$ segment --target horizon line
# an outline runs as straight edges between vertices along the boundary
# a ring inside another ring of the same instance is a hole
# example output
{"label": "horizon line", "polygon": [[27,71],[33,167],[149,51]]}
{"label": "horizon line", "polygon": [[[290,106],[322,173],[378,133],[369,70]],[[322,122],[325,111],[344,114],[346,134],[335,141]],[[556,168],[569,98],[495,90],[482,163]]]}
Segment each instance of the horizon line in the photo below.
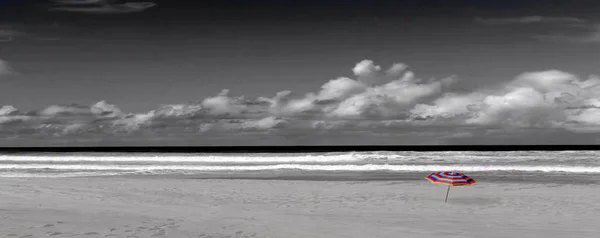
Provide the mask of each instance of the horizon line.
{"label": "horizon line", "polygon": [[45,152],[54,152],[58,153],[73,152],[106,152],[141,153],[145,152],[162,153],[270,153],[282,152],[291,153],[314,152],[358,152],[381,151],[560,151],[583,150],[600,150],[600,144],[586,144],[572,145],[558,144],[536,145],[514,145],[504,144],[502,145],[306,145],[290,146],[284,145],[262,146],[73,146],[69,147],[59,146],[39,146],[35,147],[27,146],[22,146],[0,147],[0,153]]}

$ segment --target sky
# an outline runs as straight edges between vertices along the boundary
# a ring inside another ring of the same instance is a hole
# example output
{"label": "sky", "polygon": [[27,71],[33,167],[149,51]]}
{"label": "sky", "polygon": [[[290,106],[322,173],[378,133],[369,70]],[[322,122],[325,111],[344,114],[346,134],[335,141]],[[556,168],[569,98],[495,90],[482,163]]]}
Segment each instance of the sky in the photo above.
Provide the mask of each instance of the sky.
{"label": "sky", "polygon": [[159,1],[39,0],[0,0],[0,146],[207,145],[341,145],[472,144],[597,144],[600,140],[600,66],[600,3],[596,1],[470,0],[390,0],[371,1],[349,0],[252,0]]}

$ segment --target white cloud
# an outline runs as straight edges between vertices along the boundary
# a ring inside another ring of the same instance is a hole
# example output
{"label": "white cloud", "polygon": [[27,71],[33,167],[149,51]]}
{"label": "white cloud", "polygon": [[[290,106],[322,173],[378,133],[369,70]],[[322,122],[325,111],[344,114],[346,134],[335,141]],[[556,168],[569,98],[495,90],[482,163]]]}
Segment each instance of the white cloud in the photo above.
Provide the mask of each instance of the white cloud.
{"label": "white cloud", "polygon": [[77,123],[75,124],[71,124],[64,127],[62,131],[62,134],[74,134],[84,132],[83,130],[89,125],[81,123]]}
{"label": "white cloud", "polygon": [[114,132],[133,132],[138,130],[144,126],[150,125],[151,121],[156,114],[154,110],[149,112],[141,114],[130,114],[114,120],[112,124],[115,128]]}
{"label": "white cloud", "polygon": [[12,123],[17,122],[21,122],[26,120],[30,118],[24,115],[20,115],[18,109],[10,105],[6,105],[1,107],[0,108],[0,125]]}
{"label": "white cloud", "polygon": [[201,105],[193,104],[188,105],[186,104],[172,104],[168,105],[163,105],[156,109],[154,113],[157,117],[172,118],[181,118],[192,117],[202,112],[203,107]]}
{"label": "white cloud", "polygon": [[109,105],[106,101],[102,100],[90,106],[90,112],[95,115],[103,117],[114,117],[119,116],[123,114],[119,108],[114,105],[110,104]]}
{"label": "white cloud", "polygon": [[61,115],[84,115],[91,114],[90,108],[85,106],[75,105],[51,105],[39,111],[38,110],[38,114],[42,116],[53,117]]}
{"label": "white cloud", "polygon": [[207,109],[210,114],[218,116],[237,116],[244,112],[246,108],[245,105],[239,103],[239,99],[233,99],[228,96],[229,92],[229,89],[223,89],[217,96],[204,99],[201,104],[203,108]]}
{"label": "white cloud", "polygon": [[569,123],[576,122],[580,125],[583,124],[587,127],[594,125],[593,121],[600,118],[595,112],[596,108],[589,108],[590,104],[595,107],[600,95],[600,80],[594,77],[582,81],[577,76],[557,70],[523,73],[499,89],[475,93],[448,95],[435,101],[431,104],[418,104],[412,112],[417,115],[428,118],[444,118],[464,116],[462,123],[468,125],[495,126],[499,125],[516,127],[537,128],[561,128],[572,129]]}
{"label": "white cloud", "polygon": [[0,107],[0,116],[7,116],[15,114],[20,111],[18,109],[11,105],[7,105]]}
{"label": "white cloud", "polygon": [[377,73],[381,70],[381,67],[377,65],[376,66],[372,60],[363,60],[359,62],[358,62],[353,69],[354,74],[359,77],[363,76],[372,76]]}
{"label": "white cloud", "polygon": [[266,130],[272,129],[283,126],[288,122],[284,119],[278,118],[273,116],[269,116],[258,120],[253,120],[247,121],[242,123],[241,128],[245,129]]}
{"label": "white cloud", "polygon": [[396,77],[401,76],[404,71],[408,68],[408,65],[407,65],[403,63],[394,63],[386,72],[387,75],[392,77]]}
{"label": "white cloud", "polygon": [[424,118],[435,117],[441,117],[448,118],[465,115],[471,114],[476,108],[476,107],[482,103],[484,96],[483,94],[471,93],[467,94],[446,94],[439,98],[434,101],[431,105],[427,104],[418,104],[411,110],[411,114]]}
{"label": "white cloud", "polygon": [[358,81],[346,77],[342,77],[334,80],[331,80],[323,85],[320,92],[317,94],[316,99],[325,101],[330,100],[342,100],[347,98],[351,95],[362,92],[366,90],[368,86]]}
{"label": "white cloud", "polygon": [[357,75],[357,80],[365,84],[369,85],[373,85],[379,83],[378,81],[381,68],[380,66],[375,64],[372,60],[361,60],[363,61],[357,63],[353,69],[353,72],[356,77]]}
{"label": "white cloud", "polygon": [[[373,61],[363,60],[356,65],[354,69],[357,79],[342,77],[329,81],[322,86],[319,92],[306,94],[302,97],[294,97],[292,93],[288,91],[280,92],[276,97],[266,100],[271,103],[271,113],[280,116],[285,116],[321,119],[326,118],[336,119],[387,118],[406,117],[406,111],[419,102],[442,92],[449,85],[455,80],[450,78],[437,81],[424,82],[418,78],[411,71],[405,71],[406,67],[400,63],[394,64],[388,71],[388,75],[378,75],[381,67],[375,65]],[[381,78],[386,78],[391,74],[396,74],[394,79],[386,83],[374,84],[365,83],[361,78],[370,77],[371,82],[382,82]]]}
{"label": "white cloud", "polygon": [[331,116],[344,118],[345,117],[357,118],[366,117],[376,117],[383,118],[396,117],[405,115],[407,110],[411,108],[417,102],[421,99],[441,93],[445,85],[452,83],[452,80],[448,79],[426,83],[418,83],[421,81],[416,79],[412,73],[407,72],[404,77],[385,84],[369,88],[363,92],[353,95],[340,103],[335,109],[330,112]]}

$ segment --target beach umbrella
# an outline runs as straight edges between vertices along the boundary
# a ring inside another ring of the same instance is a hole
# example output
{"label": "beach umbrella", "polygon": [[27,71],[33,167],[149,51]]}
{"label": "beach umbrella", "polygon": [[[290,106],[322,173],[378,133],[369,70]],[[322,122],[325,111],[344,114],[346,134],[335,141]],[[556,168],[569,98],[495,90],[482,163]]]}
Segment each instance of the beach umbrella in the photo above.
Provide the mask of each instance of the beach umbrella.
{"label": "beach umbrella", "polygon": [[436,172],[424,177],[433,183],[443,184],[448,185],[447,193],[446,195],[445,202],[447,202],[448,196],[450,189],[450,187],[455,186],[468,186],[474,184],[475,180],[461,173],[455,172]]}

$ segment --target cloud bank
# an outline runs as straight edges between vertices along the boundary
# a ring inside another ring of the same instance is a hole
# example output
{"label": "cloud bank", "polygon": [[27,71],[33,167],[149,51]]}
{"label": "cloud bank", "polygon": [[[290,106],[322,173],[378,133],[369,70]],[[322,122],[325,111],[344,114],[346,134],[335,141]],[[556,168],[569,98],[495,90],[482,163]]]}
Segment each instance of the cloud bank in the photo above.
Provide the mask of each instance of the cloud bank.
{"label": "cloud bank", "polygon": [[441,140],[464,140],[468,138],[500,138],[522,137],[531,135],[542,136],[550,132],[586,135],[600,132],[600,78],[596,76],[582,77],[558,70],[525,72],[504,83],[476,89],[470,92],[455,92],[452,86],[460,80],[454,77],[426,80],[419,78],[406,64],[396,63],[385,69],[370,60],[364,60],[357,63],[352,69],[354,76],[331,79],[313,92],[302,94],[289,91],[281,91],[272,95],[252,98],[234,94],[226,89],[197,103],[162,105],[151,111],[140,113],[129,113],[121,110],[115,105],[103,100],[91,105],[50,105],[35,111],[24,112],[10,105],[0,106],[0,138],[52,138],[58,141],[62,138],[74,138],[99,141],[105,138],[150,138],[167,140],[177,138],[203,138],[208,141],[221,139],[219,143],[239,139],[241,135],[262,136],[275,136],[298,143],[312,137],[347,139],[348,135],[370,136],[373,142],[379,137],[400,136],[413,139],[428,138],[429,142]]}

